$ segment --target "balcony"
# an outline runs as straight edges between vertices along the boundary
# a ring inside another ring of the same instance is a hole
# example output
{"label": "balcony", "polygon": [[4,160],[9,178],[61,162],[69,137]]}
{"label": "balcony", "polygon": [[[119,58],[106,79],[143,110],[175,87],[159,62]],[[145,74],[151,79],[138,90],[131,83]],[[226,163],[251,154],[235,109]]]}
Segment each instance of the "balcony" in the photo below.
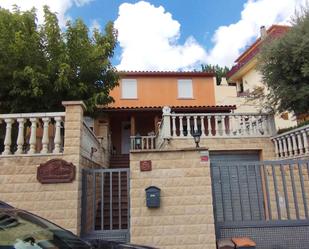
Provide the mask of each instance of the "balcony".
{"label": "balcony", "polygon": [[[267,114],[256,114],[242,113],[238,114],[228,113],[179,113],[172,113],[167,115],[169,118],[168,122],[163,123],[163,129],[165,129],[165,136],[169,136],[172,138],[192,138],[193,134],[197,132],[201,135],[201,138],[215,138],[248,137],[269,137],[274,134],[275,130],[274,131],[273,115]],[[170,133],[168,127],[170,123]]]}

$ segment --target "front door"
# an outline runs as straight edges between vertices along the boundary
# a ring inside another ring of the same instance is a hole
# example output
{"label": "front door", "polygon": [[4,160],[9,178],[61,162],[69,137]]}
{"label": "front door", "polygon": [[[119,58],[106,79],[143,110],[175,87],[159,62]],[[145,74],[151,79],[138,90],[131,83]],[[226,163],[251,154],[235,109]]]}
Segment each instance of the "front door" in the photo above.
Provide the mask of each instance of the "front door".
{"label": "front door", "polygon": [[121,154],[129,154],[130,148],[130,139],[131,127],[130,122],[126,121],[124,122],[122,122],[121,137]]}

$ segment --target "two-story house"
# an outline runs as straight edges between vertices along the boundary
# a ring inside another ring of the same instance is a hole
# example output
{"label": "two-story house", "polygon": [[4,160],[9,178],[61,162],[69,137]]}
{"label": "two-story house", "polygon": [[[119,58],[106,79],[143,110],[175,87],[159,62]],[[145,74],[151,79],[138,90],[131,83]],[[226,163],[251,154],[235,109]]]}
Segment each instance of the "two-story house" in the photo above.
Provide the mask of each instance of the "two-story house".
{"label": "two-story house", "polygon": [[[218,86],[217,89],[218,94],[222,93],[222,102],[228,101],[231,104],[235,104],[237,107],[237,111],[242,112],[257,112],[261,110],[261,102],[258,100],[249,100],[248,97],[256,88],[260,88],[267,92],[267,88],[263,82],[262,76],[257,67],[258,61],[258,55],[264,40],[267,36],[273,39],[280,37],[289,30],[289,26],[277,25],[273,25],[266,30],[263,25],[260,30],[260,37],[255,41],[235,60],[235,64],[227,74],[227,79],[228,83],[236,83],[236,89],[234,87]],[[292,113],[284,112],[286,113],[281,113],[275,116],[275,120],[277,129],[291,127],[297,125],[296,118]],[[231,90],[223,92],[226,88]],[[236,93],[232,90],[236,90]]]}

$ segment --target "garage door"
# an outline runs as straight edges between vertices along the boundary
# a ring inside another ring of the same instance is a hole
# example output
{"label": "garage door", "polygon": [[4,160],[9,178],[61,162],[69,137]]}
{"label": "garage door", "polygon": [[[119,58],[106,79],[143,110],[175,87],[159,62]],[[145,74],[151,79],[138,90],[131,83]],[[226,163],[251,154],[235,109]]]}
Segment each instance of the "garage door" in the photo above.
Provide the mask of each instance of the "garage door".
{"label": "garage door", "polygon": [[236,152],[216,152],[210,153],[210,158],[212,179],[212,183],[215,217],[216,223],[234,222],[248,220],[259,220],[264,216],[262,187],[261,182],[261,174],[259,168],[256,164],[252,163],[259,160],[259,154],[257,150],[253,152],[246,153]]}

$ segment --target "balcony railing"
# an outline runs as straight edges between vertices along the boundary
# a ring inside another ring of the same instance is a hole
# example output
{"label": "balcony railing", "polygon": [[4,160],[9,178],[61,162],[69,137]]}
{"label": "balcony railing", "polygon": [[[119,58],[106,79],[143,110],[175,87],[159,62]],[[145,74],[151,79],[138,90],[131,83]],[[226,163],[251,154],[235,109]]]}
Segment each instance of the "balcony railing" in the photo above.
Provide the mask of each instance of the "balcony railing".
{"label": "balcony railing", "polygon": [[131,136],[131,150],[148,150],[155,149],[156,147],[156,136],[154,135],[151,135],[147,136]]}
{"label": "balcony railing", "polygon": [[274,134],[274,130],[273,115],[265,114],[253,114],[245,113],[241,114],[221,113],[206,114],[202,113],[191,113],[187,114],[183,113],[180,114],[172,113],[170,114],[171,120],[171,137],[176,138],[181,138],[192,137],[195,132],[200,132],[201,138],[240,137],[268,137]]}
{"label": "balcony railing", "polygon": [[63,150],[63,125],[65,116],[65,112],[56,112],[54,113],[34,113],[12,114],[0,114],[0,151],[1,155],[40,154],[50,154],[61,153]]}
{"label": "balcony railing", "polygon": [[281,134],[271,138],[274,143],[276,156],[278,159],[289,158],[293,158],[309,156],[309,143],[308,145],[309,137],[309,125],[308,125],[301,127]]}
{"label": "balcony railing", "polygon": [[94,133],[87,125],[84,121],[83,123],[83,127],[81,141],[81,155],[85,157],[96,162],[101,162],[102,160],[102,154],[103,154],[101,142]]}

